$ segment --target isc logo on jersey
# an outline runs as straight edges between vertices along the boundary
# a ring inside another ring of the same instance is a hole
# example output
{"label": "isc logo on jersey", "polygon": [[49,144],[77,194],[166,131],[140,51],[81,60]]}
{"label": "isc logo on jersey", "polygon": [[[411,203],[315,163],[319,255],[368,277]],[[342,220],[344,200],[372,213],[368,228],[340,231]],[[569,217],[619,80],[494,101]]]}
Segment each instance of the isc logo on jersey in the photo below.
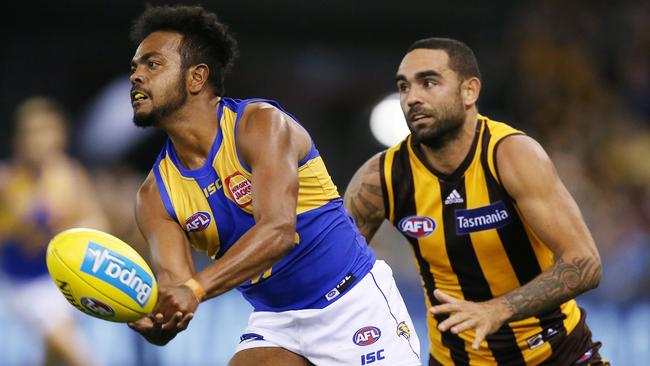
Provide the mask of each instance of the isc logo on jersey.
{"label": "isc logo on jersey", "polygon": [[361,346],[367,346],[375,343],[381,336],[381,332],[379,328],[372,326],[366,326],[356,331],[353,337],[353,341],[356,345]]}
{"label": "isc logo on jersey", "polygon": [[189,233],[193,232],[197,232],[204,231],[209,225],[211,221],[211,217],[209,213],[205,212],[198,212],[193,214],[193,215],[186,219],[185,224],[186,231]]}
{"label": "isc logo on jersey", "polygon": [[399,221],[398,228],[406,235],[410,237],[416,238],[420,238],[425,237],[431,234],[436,228],[436,224],[434,220],[428,217],[424,216],[408,216]]}
{"label": "isc logo on jersey", "polygon": [[107,248],[93,242],[89,240],[85,256],[81,266],[81,271],[99,279],[115,287],[130,297],[143,308],[147,302],[152,293],[153,279],[144,269],[129,259]]}

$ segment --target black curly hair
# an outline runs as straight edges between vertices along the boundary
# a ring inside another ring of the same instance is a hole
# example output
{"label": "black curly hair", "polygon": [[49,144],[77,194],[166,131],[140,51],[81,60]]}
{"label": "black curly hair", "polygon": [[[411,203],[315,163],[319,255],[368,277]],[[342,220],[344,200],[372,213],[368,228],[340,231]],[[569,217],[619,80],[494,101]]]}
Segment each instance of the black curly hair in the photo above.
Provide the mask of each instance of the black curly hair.
{"label": "black curly hair", "polygon": [[481,75],[476,58],[472,50],[464,43],[455,39],[445,38],[427,38],[416,41],[408,48],[407,53],[417,49],[421,49],[444,50],[447,54],[449,58],[449,66],[454,71],[463,79],[474,77],[481,79]]}
{"label": "black curly hair", "polygon": [[158,31],[168,31],[177,32],[183,35],[179,50],[182,62],[182,70],[187,70],[190,66],[202,63],[207,65],[210,72],[208,81],[214,88],[216,95],[222,96],[224,91],[224,77],[233,65],[234,61],[238,54],[237,42],[229,31],[227,26],[219,21],[216,14],[207,11],[200,6],[157,6],[155,7],[148,7],[134,23],[130,35],[133,41],[138,44],[151,33]]}

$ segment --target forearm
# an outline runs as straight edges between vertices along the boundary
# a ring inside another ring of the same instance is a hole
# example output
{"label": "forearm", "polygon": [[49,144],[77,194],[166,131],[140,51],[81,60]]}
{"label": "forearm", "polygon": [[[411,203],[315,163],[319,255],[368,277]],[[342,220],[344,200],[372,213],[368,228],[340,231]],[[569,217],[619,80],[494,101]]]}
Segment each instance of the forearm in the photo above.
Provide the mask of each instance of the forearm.
{"label": "forearm", "polygon": [[280,228],[271,228],[255,225],[236,242],[224,255],[202,271],[193,276],[206,291],[206,298],[218,296],[265,272],[290,252],[294,246],[295,224],[292,231]]}
{"label": "forearm", "polygon": [[572,257],[566,260],[560,256],[552,266],[525,285],[498,298],[508,310],[508,316],[506,321],[515,321],[549,311],[588,290],[597,287],[600,280],[601,272],[600,261],[595,257]]}
{"label": "forearm", "polygon": [[363,235],[369,243],[384,220],[385,212],[385,204],[382,190],[380,161],[382,152],[374,156],[365,163],[355,174],[348,185],[344,197],[345,207],[354,219],[357,226],[362,235]]}

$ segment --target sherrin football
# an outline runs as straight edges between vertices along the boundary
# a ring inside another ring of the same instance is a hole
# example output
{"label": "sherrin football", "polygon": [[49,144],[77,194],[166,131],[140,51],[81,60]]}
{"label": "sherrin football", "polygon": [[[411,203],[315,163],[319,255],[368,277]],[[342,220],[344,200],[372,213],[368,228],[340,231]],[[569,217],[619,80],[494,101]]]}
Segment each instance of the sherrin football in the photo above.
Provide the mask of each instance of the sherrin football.
{"label": "sherrin football", "polygon": [[50,241],[46,257],[49,273],[63,295],[74,307],[87,314],[102,319],[117,322],[130,322],[141,318],[152,312],[157,300],[157,285],[156,280],[149,266],[135,250],[123,241],[109,234],[94,229],[76,228],[61,232]]}

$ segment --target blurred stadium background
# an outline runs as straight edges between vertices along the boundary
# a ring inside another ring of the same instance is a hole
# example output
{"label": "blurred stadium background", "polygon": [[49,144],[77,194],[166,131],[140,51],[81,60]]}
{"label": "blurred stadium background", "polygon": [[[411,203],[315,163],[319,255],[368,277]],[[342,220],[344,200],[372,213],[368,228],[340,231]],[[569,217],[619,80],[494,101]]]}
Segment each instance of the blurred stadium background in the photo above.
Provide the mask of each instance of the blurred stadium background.
{"label": "blurred stadium background", "polygon": [[[432,36],[449,36],[466,42],[476,53],[484,78],[479,106],[482,113],[521,128],[540,141],[553,158],[564,181],[577,200],[597,242],[605,271],[600,287],[578,299],[589,312],[588,321],[597,339],[605,343],[601,353],[618,366],[646,364],[650,358],[650,90],[650,1],[581,1],[573,0],[448,2],[416,1],[211,1],[203,3],[235,31],[242,54],[226,83],[228,97],[265,97],[277,100],[305,125],[316,141],[342,194],[357,166],[383,147],[370,132],[369,119],[374,106],[395,90],[393,76],[406,48],[416,39]],[[94,2],[72,0],[60,2],[6,2],[0,14],[0,159],[9,157],[13,110],[20,101],[35,94],[54,97],[71,111],[72,153],[91,170],[99,198],[111,219],[111,232],[142,248],[131,214],[135,190],[157,155],[164,139],[160,133],[132,128],[128,89],[129,62],[136,47],[127,39],[131,22],[144,8],[144,2],[119,0]],[[128,328],[77,314],[93,350],[106,365],[226,365],[247,320],[250,307],[234,292],[202,304],[189,329],[164,348],[150,346]],[[373,243],[379,254],[391,264],[422,339],[422,355],[427,353],[423,295],[408,246],[392,229],[384,226]],[[10,312],[0,278],[0,365],[37,365],[43,352],[38,335]]]}

